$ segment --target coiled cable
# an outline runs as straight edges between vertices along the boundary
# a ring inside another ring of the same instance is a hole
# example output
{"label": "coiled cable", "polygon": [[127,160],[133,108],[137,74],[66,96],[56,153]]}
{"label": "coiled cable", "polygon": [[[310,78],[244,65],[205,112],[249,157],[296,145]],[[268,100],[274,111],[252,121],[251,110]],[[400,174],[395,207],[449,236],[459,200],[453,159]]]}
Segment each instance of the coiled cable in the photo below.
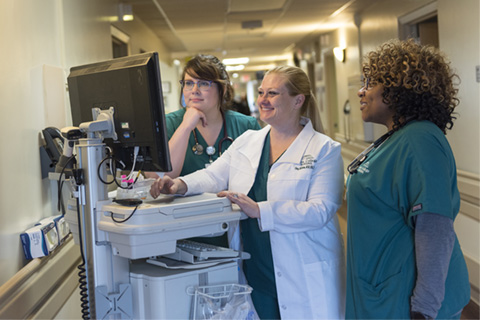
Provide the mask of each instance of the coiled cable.
{"label": "coiled cable", "polygon": [[86,320],[90,318],[89,297],[88,292],[88,285],[86,271],[86,261],[83,248],[83,244],[81,230],[79,200],[80,199],[76,198],[77,214],[79,234],[79,242],[82,260],[81,264],[77,266],[79,270],[78,274],[79,278],[80,297],[81,305],[82,319]]}

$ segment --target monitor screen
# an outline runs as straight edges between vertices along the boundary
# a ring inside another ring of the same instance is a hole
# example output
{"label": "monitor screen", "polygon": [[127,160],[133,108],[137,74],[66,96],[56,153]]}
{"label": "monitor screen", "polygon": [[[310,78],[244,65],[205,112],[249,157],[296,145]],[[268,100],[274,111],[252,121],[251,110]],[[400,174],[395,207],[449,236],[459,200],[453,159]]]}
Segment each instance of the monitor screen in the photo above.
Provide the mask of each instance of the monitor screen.
{"label": "monitor screen", "polygon": [[104,142],[112,149],[115,159],[120,160],[126,165],[125,169],[132,169],[134,162],[134,147],[138,147],[138,154],[134,170],[167,172],[171,170],[170,158],[165,123],[165,116],[158,57],[157,52],[152,52],[119,58],[97,63],[79,66],[71,68],[68,78],[68,83],[73,125],[78,127],[80,123],[93,121],[92,108],[107,110],[112,106],[114,111],[114,124],[117,135],[117,141],[107,137]]}

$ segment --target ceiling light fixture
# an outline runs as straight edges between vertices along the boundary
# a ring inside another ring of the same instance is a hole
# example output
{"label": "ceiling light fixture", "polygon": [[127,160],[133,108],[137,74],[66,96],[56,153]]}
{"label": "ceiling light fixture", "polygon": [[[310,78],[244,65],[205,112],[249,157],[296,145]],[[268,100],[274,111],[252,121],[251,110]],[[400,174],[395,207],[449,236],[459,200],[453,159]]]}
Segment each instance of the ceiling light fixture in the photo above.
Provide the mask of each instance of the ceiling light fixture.
{"label": "ceiling light fixture", "polygon": [[245,65],[227,65],[226,67],[226,71],[240,71],[244,69],[245,67]]}
{"label": "ceiling light fixture", "polygon": [[246,64],[249,62],[249,58],[247,57],[243,57],[239,58],[231,58],[223,59],[222,62],[225,65],[231,65]]}
{"label": "ceiling light fixture", "polygon": [[339,47],[335,47],[333,50],[334,55],[338,61],[343,62],[345,62],[346,58],[346,49],[344,48]]}
{"label": "ceiling light fixture", "polygon": [[118,12],[119,20],[122,21],[130,21],[134,20],[133,12],[132,10],[132,6],[128,4],[120,3],[118,5]]}

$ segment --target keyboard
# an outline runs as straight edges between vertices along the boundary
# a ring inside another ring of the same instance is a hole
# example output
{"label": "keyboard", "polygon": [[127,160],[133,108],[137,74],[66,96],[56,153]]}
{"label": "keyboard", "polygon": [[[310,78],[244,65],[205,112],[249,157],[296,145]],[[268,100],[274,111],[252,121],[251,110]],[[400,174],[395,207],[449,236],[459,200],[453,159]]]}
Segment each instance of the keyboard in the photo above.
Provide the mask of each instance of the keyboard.
{"label": "keyboard", "polygon": [[250,259],[250,254],[228,248],[198,242],[190,240],[177,240],[176,249],[174,253],[158,256],[150,257],[147,261],[148,263],[171,269],[184,269],[201,268],[215,265],[222,262],[231,261],[242,259]]}
{"label": "keyboard", "polygon": [[212,258],[231,258],[236,257],[240,254],[238,252],[232,249],[198,242],[190,240],[177,240],[177,249],[191,254],[199,260],[204,260]]}

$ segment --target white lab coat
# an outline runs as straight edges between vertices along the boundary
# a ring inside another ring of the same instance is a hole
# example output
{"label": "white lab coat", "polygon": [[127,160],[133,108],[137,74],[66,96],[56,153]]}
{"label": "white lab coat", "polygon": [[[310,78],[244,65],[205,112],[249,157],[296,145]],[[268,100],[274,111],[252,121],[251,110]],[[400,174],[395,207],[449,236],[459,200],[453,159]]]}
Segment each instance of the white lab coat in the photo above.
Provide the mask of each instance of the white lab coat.
{"label": "white lab coat", "polygon": [[[307,118],[302,118],[303,129],[289,148],[272,167],[268,176],[267,191],[267,201],[258,203],[261,217],[258,219],[260,230],[270,232],[270,237],[279,305],[282,319],[337,319],[344,318],[345,297],[345,267],[343,242],[336,213],[342,202],[343,186],[343,163],[340,151],[340,144],[313,130],[311,122]],[[253,185],[259,163],[264,142],[270,125],[258,131],[248,131],[238,137],[225,153],[207,169],[201,170],[181,178],[188,186],[188,194],[203,192],[216,192],[227,190],[247,194]],[[237,225],[234,229],[236,239],[231,239],[235,246],[239,234]]]}

